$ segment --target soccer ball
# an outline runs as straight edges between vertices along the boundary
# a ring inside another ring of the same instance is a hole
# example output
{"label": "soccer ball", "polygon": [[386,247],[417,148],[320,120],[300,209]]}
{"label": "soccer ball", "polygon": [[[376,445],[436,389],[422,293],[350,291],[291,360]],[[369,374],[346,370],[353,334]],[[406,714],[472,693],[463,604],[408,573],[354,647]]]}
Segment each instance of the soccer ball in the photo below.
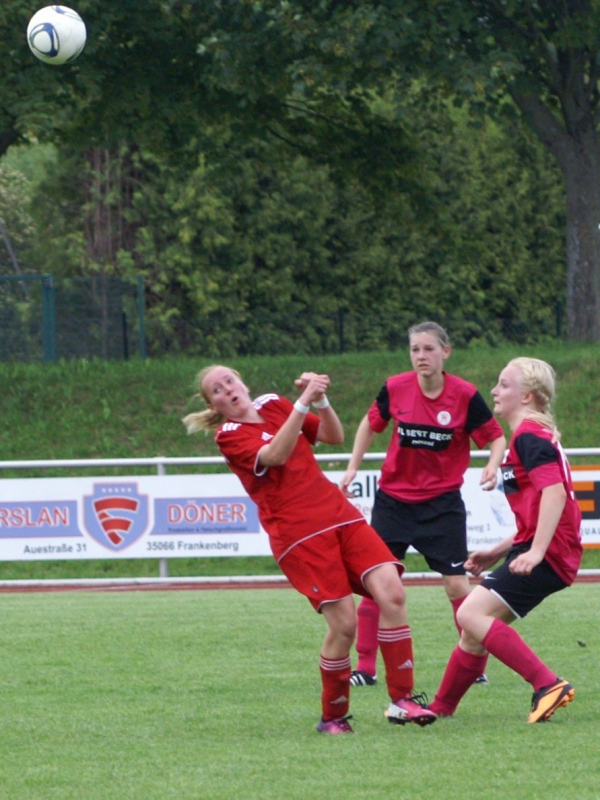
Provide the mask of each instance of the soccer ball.
{"label": "soccer ball", "polygon": [[27,27],[27,38],[30,49],[38,59],[49,64],[60,65],[74,60],[82,51],[86,41],[86,28],[84,22],[77,12],[65,6],[53,5],[41,9],[34,14]]}

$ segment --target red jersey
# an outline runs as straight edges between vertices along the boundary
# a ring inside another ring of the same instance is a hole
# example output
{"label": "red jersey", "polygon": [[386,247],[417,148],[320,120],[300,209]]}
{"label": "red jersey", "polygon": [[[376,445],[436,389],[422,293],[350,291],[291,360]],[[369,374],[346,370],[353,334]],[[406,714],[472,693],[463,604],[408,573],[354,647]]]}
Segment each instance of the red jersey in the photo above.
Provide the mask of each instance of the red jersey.
{"label": "red jersey", "polygon": [[394,428],[378,484],[384,492],[404,502],[424,502],[447,492],[461,489],[470,458],[470,437],[481,448],[503,435],[501,428],[475,386],[455,376],[444,373],[444,387],[438,398],[430,399],[424,395],[419,385],[417,373],[413,371],[388,378],[368,412],[371,429],[380,434],[393,419]]}
{"label": "red jersey", "polygon": [[539,516],[542,489],[562,482],[567,495],[566,504],[555,532],[544,558],[559,576],[569,585],[574,581],[581,562],[582,548],[580,529],[581,513],[575,497],[569,465],[565,454],[559,443],[552,441],[552,432],[535,421],[526,419],[515,430],[506,456],[501,468],[505,494],[515,516],[518,530],[514,540],[515,545],[533,540]]}
{"label": "red jersey", "polygon": [[313,455],[311,444],[315,443],[320,422],[319,417],[311,413],[307,414],[295,448],[283,466],[266,467],[257,463],[258,451],[272,439],[288,418],[293,406],[290,401],[275,394],[267,394],[254,399],[253,404],[265,421],[261,423],[226,422],[216,431],[215,440],[229,467],[240,479],[247,493],[258,507],[260,521],[269,537],[274,557],[279,561],[294,545],[310,536],[356,521],[365,520],[362,515],[344,496],[340,489],[324,475]]}

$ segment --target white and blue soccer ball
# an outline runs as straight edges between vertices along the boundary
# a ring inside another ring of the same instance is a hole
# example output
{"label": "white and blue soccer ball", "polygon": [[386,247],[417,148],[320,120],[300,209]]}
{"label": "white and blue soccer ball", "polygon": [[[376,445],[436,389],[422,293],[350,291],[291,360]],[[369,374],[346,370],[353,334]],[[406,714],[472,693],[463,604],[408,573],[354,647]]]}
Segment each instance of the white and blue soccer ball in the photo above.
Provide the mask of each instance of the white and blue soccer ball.
{"label": "white and blue soccer ball", "polygon": [[86,27],[80,15],[75,11],[65,6],[53,5],[41,9],[34,14],[27,27],[27,38],[30,49],[38,59],[49,64],[60,65],[73,61],[83,50],[86,40]]}

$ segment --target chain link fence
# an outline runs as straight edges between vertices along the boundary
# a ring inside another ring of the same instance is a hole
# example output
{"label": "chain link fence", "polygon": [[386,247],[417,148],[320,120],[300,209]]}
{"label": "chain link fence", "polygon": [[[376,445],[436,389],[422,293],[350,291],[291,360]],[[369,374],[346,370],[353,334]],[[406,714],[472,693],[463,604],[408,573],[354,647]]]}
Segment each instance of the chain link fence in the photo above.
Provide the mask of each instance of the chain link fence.
{"label": "chain link fence", "polygon": [[418,315],[407,311],[383,315],[376,310],[363,314],[351,313],[339,305],[328,314],[239,312],[235,310],[204,315],[185,321],[173,317],[161,322],[145,311],[143,278],[133,284],[114,277],[57,278],[51,275],[0,276],[0,361],[50,362],[60,359],[127,359],[131,357],[161,356],[178,353],[209,358],[261,355],[286,355],[291,353],[315,355],[400,349],[406,346],[408,327],[425,319],[434,319],[447,329],[455,347],[464,347],[478,340],[489,345],[504,342],[526,344],[562,337],[562,305],[558,300],[553,308],[539,309],[537,318],[522,319],[515,315],[482,318],[462,315],[441,315],[432,309]]}
{"label": "chain link fence", "polygon": [[114,277],[102,276],[79,278],[57,278],[51,275],[21,275],[17,276],[0,276],[0,361],[45,362],[76,358],[127,359],[135,354],[145,358],[145,345],[143,283],[131,284]]}

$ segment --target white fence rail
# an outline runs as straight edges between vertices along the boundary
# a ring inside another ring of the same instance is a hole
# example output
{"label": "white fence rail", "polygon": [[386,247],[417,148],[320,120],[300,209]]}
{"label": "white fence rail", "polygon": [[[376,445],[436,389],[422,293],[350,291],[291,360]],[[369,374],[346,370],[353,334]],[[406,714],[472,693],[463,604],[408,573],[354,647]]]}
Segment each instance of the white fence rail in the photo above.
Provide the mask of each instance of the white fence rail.
{"label": "white fence rail", "polygon": [[[166,468],[170,466],[183,466],[226,465],[222,456],[196,457],[167,457],[157,456],[145,458],[87,459],[20,460],[6,461],[0,461],[0,470],[17,469],[63,469],[82,468],[86,469],[116,467],[156,466],[158,474],[166,474]],[[315,453],[316,460],[320,462],[349,462],[352,453]],[[592,448],[565,448],[568,457],[581,457],[600,456],[600,447]],[[383,452],[371,452],[364,455],[363,462],[369,462],[383,461],[387,453]],[[470,455],[472,460],[489,458],[489,450],[473,450]]]}
{"label": "white fence rail", "polygon": [[[208,466],[223,466],[223,472],[228,472],[224,459],[220,456],[198,457],[169,457],[158,456],[145,458],[80,459],[0,460],[0,479],[9,485],[11,479],[2,479],[2,471],[13,470],[25,471],[64,470],[81,470],[87,473],[94,469],[94,475],[104,476],[103,471],[112,468],[118,468],[129,471],[141,467],[155,467],[157,476],[166,476],[170,467],[180,467],[185,466],[193,468]],[[343,464],[349,461],[351,453],[318,453],[314,454],[319,462],[325,462],[329,470],[335,465],[340,465],[335,469],[343,469]],[[600,447],[594,448],[571,448],[566,450],[568,457],[600,457]],[[168,561],[166,557],[156,554],[156,558],[159,562],[159,574],[161,579],[168,579]],[[383,452],[372,452],[365,455],[364,462],[382,462],[387,454]],[[489,458],[489,450],[475,450],[471,452],[472,462]],[[373,472],[371,481],[375,482],[377,474]],[[600,543],[592,546],[599,547]]]}

